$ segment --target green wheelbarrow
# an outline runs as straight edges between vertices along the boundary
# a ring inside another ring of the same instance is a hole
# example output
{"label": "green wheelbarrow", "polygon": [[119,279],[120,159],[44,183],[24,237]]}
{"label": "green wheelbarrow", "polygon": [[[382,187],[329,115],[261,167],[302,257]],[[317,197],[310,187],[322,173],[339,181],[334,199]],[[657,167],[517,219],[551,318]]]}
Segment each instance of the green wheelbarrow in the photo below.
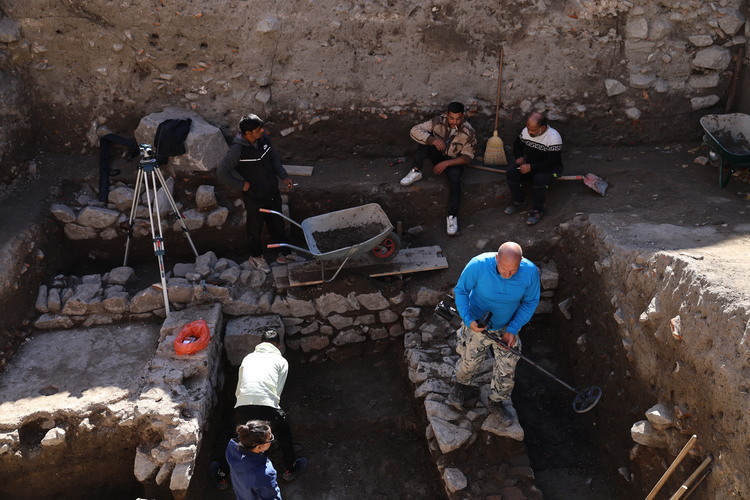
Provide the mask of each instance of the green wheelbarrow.
{"label": "green wheelbarrow", "polygon": [[734,172],[740,169],[750,168],[750,115],[738,113],[719,115],[707,115],[700,118],[700,123],[704,130],[703,140],[710,150],[709,155],[712,164],[717,164],[719,168],[719,183],[722,188],[726,186]]}

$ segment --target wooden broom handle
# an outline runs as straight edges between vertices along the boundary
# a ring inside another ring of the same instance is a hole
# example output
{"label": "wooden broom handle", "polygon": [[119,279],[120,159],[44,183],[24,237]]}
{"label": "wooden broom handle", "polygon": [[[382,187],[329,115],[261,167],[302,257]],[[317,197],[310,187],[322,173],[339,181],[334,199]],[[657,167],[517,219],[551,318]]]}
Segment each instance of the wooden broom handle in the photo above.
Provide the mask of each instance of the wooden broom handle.
{"label": "wooden broom handle", "polygon": [[499,121],[499,109],[500,105],[501,85],[502,76],[503,58],[503,49],[504,48],[500,47],[499,52],[499,62],[498,81],[496,101],[496,112],[495,117],[494,130],[497,130]]}

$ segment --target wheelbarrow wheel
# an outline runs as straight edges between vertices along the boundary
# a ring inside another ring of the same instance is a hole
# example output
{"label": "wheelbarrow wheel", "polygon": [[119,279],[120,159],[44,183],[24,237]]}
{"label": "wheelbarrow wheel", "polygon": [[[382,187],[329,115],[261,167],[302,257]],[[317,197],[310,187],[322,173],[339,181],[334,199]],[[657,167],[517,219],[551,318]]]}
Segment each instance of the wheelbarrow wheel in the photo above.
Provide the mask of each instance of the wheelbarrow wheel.
{"label": "wheelbarrow wheel", "polygon": [[399,236],[394,232],[390,232],[382,242],[372,249],[372,253],[376,259],[384,261],[390,260],[397,254],[401,246],[401,242]]}

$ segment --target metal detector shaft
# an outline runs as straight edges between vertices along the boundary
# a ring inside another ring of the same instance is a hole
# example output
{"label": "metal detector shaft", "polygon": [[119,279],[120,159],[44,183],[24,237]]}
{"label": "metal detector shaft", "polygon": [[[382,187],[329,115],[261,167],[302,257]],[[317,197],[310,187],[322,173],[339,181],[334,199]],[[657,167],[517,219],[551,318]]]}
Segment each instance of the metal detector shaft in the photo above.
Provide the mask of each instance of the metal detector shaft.
{"label": "metal detector shaft", "polygon": [[483,333],[490,338],[498,343],[502,347],[507,350],[516,355],[537,369],[550,377],[571,391],[577,394],[582,395],[577,389],[571,386],[524,355],[519,351],[510,347],[498,336],[485,330]]}

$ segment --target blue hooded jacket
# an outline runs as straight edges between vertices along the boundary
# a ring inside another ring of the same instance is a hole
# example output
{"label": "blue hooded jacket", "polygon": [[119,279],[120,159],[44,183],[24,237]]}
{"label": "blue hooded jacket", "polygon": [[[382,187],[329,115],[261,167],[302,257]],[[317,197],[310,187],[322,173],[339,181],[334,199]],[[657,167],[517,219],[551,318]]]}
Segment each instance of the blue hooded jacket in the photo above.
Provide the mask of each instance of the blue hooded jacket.
{"label": "blue hooded jacket", "polygon": [[281,500],[281,495],[276,478],[277,474],[270,460],[263,454],[251,452],[240,446],[233,438],[228,444],[225,455],[230,468],[232,487],[238,500]]}

